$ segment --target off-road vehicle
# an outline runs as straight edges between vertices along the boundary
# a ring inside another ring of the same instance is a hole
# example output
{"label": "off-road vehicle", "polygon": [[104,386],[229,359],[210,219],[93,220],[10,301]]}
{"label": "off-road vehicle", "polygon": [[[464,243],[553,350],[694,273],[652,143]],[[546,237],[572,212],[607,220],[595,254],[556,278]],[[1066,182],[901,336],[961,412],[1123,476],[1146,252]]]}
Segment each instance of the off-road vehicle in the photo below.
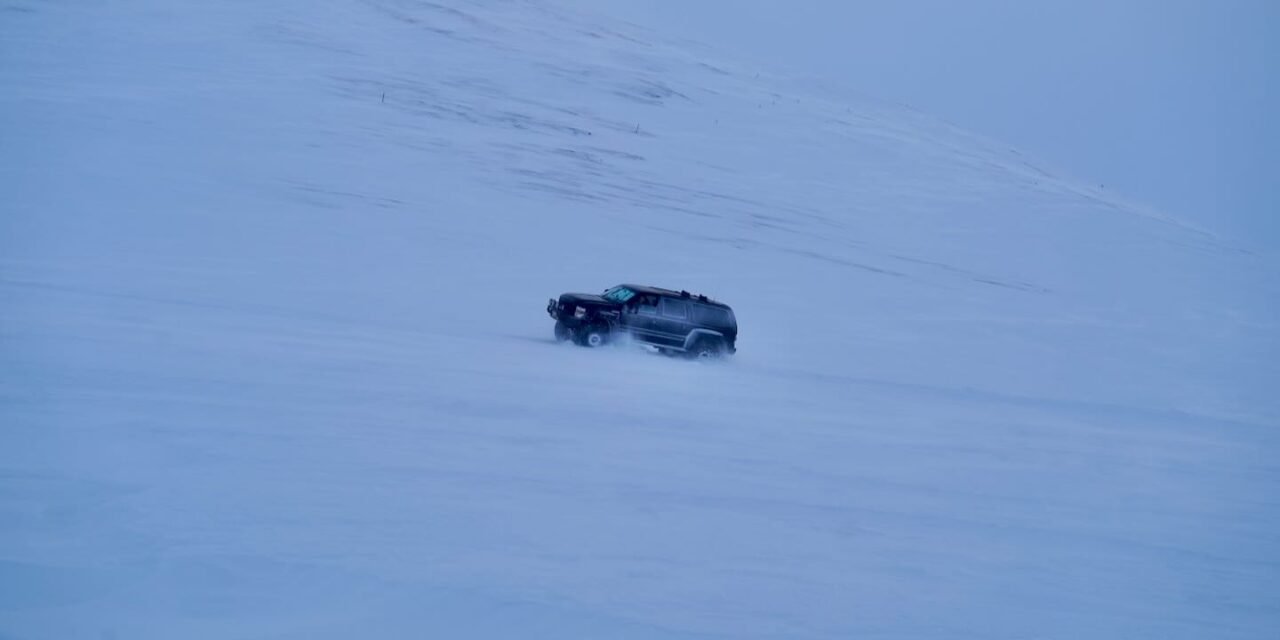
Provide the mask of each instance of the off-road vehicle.
{"label": "off-road vehicle", "polygon": [[568,293],[549,300],[547,312],[556,322],[553,335],[559,340],[572,340],[581,346],[598,347],[622,336],[669,354],[684,354],[692,357],[713,358],[735,353],[738,330],[734,313],[729,306],[701,295],[657,287],[623,284],[605,290],[602,294]]}

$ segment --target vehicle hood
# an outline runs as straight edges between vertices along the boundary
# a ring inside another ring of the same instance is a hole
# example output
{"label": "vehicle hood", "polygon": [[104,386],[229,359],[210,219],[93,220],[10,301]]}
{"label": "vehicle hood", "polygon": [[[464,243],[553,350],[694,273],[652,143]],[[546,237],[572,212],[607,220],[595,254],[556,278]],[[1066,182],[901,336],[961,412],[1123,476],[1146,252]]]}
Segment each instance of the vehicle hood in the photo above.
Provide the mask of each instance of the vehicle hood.
{"label": "vehicle hood", "polygon": [[618,307],[622,306],[597,294],[579,293],[565,293],[560,296],[559,301],[562,304],[569,303],[587,306]]}

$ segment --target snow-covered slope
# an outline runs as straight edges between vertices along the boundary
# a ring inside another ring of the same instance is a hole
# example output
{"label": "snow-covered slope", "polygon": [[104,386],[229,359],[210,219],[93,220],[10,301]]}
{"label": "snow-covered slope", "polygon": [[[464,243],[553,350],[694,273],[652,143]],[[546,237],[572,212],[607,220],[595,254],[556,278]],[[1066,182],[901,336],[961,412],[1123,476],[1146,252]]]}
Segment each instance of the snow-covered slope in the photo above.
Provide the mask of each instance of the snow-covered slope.
{"label": "snow-covered slope", "polygon": [[[1009,148],[886,104],[843,104],[647,31],[554,2],[367,0],[187,3],[6,0],[0,23],[0,637],[20,638],[677,637],[1270,638],[1280,621],[1275,260],[1050,174]],[[740,353],[730,364],[705,366],[621,350],[589,351],[553,344],[544,300],[565,290],[599,290],[623,280],[689,288],[733,303],[741,325]]]}

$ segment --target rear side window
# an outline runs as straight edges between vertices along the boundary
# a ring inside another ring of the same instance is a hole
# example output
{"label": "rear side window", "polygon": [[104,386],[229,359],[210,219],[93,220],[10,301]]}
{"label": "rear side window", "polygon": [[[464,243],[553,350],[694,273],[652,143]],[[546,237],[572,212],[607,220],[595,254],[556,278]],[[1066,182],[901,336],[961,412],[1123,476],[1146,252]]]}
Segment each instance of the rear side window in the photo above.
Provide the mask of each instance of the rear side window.
{"label": "rear side window", "polygon": [[693,318],[696,323],[702,325],[723,327],[732,326],[733,322],[732,317],[727,309],[697,304],[693,306]]}
{"label": "rear side window", "polygon": [[685,301],[669,298],[663,298],[661,308],[661,314],[665,317],[676,319],[686,319],[689,305]]}

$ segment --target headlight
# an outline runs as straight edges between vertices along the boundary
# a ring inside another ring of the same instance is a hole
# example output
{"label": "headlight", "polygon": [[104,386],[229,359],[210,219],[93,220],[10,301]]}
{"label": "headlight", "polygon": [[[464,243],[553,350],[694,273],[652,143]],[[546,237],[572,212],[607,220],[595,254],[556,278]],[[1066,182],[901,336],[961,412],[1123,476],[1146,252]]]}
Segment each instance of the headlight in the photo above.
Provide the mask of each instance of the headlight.
{"label": "headlight", "polygon": [[585,307],[577,306],[574,312],[574,317],[581,318],[585,317],[587,310]]}

